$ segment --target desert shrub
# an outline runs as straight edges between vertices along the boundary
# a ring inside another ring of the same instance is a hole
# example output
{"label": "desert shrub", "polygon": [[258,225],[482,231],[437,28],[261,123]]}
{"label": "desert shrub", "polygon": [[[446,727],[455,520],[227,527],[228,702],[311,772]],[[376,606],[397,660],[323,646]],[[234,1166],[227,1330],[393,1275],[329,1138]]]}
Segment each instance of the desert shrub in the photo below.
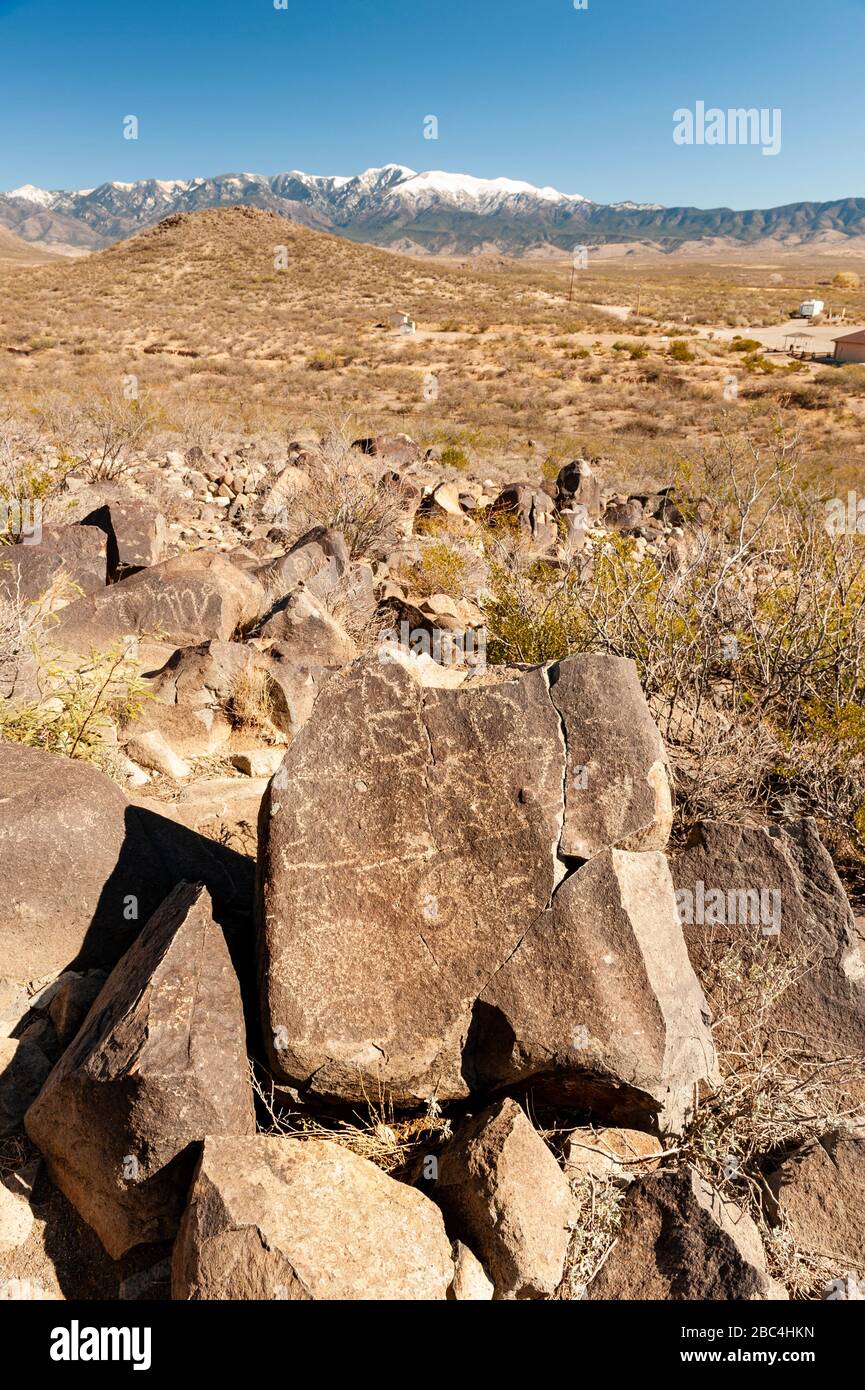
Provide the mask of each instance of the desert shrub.
{"label": "desert shrub", "polygon": [[865,364],[846,364],[840,367],[822,369],[815,375],[814,384],[821,388],[829,388],[838,393],[856,396],[865,396]]}
{"label": "desert shrub", "polygon": [[860,855],[865,854],[865,754],[861,723],[850,711],[865,698],[865,547],[856,536],[828,537],[820,495],[805,494],[799,484],[795,456],[784,443],[762,453],[745,440],[722,439],[717,456],[703,460],[705,490],[717,500],[715,521],[693,526],[690,550],[674,572],[648,552],[639,558],[633,541],[612,536],[589,561],[579,559],[563,572],[522,562],[518,552],[495,551],[487,611],[489,659],[501,662],[543,662],[583,651],[606,651],[635,659],[651,706],[674,757],[682,821],[753,807],[777,807],[790,801],[846,834]]}
{"label": "desert shrub", "polygon": [[562,1281],[556,1295],[557,1300],[580,1301],[585,1298],[589,1286],[602,1266],[616,1239],[627,1194],[626,1186],[612,1178],[603,1179],[589,1177],[572,1181],[570,1185],[575,1207],[571,1238]]}
{"label": "desert shrub", "polygon": [[463,448],[457,444],[452,443],[444,446],[441,452],[441,461],[443,465],[459,470],[466,470],[469,466],[469,459]]}
{"label": "desert shrub", "polygon": [[784,400],[790,405],[799,409],[811,411],[828,408],[832,403],[830,394],[824,386],[808,383],[790,387],[786,386],[782,387]]}
{"label": "desert shrub", "polygon": [[185,397],[173,404],[169,412],[169,427],[179,436],[179,440],[185,451],[197,446],[206,455],[214,451],[221,436],[228,432],[229,424],[227,413],[204,403],[197,402]]}
{"label": "desert shrub", "polygon": [[670,343],[668,350],[669,357],[676,362],[687,363],[695,361],[696,357],[685,341],[681,339],[677,339]]}
{"label": "desert shrub", "polygon": [[565,461],[564,456],[558,453],[552,453],[545,458],[541,468],[542,477],[547,481],[552,482],[556,481]]}
{"label": "desert shrub", "polygon": [[34,423],[7,413],[0,421],[0,503],[14,504],[14,509],[4,505],[0,519],[0,544],[14,542],[19,538],[13,532],[26,504],[38,503],[44,506],[55,498],[62,488],[67,470],[65,466],[45,457],[45,442]]}
{"label": "desert shrub", "polygon": [[859,288],[861,282],[860,277],[856,272],[847,271],[843,271],[835,274],[832,281],[832,286],[839,289],[855,289]]}
{"label": "desert shrub", "polygon": [[769,361],[762,352],[754,351],[746,354],[742,359],[742,365],[748,370],[752,372],[762,372],[766,374],[772,373],[778,370],[778,365]]}
{"label": "desert shrub", "polygon": [[48,398],[36,411],[40,426],[57,451],[65,470],[80,470],[88,481],[103,481],[117,479],[129,465],[134,450],[142,445],[157,422],[158,413],[150,408],[145,397],[129,399],[121,386],[113,383],[93,389],[83,402],[56,396]]}
{"label": "desert shrub", "polygon": [[349,366],[358,354],[356,349],[345,347],[339,347],[333,350],[320,349],[311,354],[307,362],[309,369],[316,371],[329,371]]}
{"label": "desert shrub", "polygon": [[739,335],[735,335],[729,345],[729,352],[746,353],[759,352],[762,348],[762,344],[757,340],[750,338],[746,338]]}
{"label": "desert shrub", "polygon": [[352,434],[344,423],[326,425],[321,441],[309,470],[311,485],[296,501],[297,535],[320,524],[343,533],[352,558],[378,557],[391,548],[401,522],[406,518],[406,503],[399,490],[380,483],[368,460],[351,447]]}
{"label": "desert shrub", "polygon": [[641,360],[648,356],[648,349],[645,344],[637,343],[630,341],[624,341],[620,340],[613,344],[612,351],[619,353],[627,353],[630,360]]}
{"label": "desert shrub", "polygon": [[431,540],[423,545],[419,562],[407,571],[406,578],[414,591],[423,597],[436,593],[443,593],[459,599],[463,596],[467,569],[467,558],[452,545],[440,540]]}
{"label": "desert shrub", "polygon": [[101,762],[105,754],[103,734],[110,725],[124,723],[136,717],[148,695],[130,646],[119,645],[101,652],[94,651],[79,669],[70,671],[57,664],[45,663],[40,670],[41,699],[16,702],[6,701],[0,708],[0,739],[91,762]]}

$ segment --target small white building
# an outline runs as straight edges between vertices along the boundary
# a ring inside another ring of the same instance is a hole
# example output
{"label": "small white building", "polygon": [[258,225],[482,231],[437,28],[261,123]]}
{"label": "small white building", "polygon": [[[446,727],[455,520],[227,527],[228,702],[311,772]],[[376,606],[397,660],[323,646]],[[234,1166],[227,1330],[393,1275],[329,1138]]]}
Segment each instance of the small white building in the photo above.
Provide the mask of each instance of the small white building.
{"label": "small white building", "polygon": [[865,363],[865,330],[858,330],[834,340],[834,360],[843,363]]}
{"label": "small white building", "polygon": [[824,301],[817,299],[811,299],[801,303],[799,307],[799,316],[805,318],[814,318],[821,314],[824,308]]}

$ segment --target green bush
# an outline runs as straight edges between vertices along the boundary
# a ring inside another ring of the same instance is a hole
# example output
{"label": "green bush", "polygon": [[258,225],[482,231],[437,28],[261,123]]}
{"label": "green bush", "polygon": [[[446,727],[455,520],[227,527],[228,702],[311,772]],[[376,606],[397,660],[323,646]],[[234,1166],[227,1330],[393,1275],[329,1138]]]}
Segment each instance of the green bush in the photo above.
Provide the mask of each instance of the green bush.
{"label": "green bush", "polygon": [[446,466],[459,470],[466,470],[469,466],[469,459],[462,447],[456,444],[449,444],[442,449],[441,458],[441,462]]}
{"label": "green bush", "polygon": [[670,343],[668,350],[668,354],[672,360],[682,363],[688,363],[696,360],[696,355],[692,352],[687,343],[683,340],[679,339]]}

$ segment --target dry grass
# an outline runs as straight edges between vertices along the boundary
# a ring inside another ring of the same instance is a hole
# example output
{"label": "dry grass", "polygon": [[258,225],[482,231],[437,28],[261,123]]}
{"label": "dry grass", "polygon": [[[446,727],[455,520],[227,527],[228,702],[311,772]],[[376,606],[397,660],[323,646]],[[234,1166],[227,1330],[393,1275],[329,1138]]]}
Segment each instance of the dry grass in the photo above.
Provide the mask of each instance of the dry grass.
{"label": "dry grass", "polygon": [[274,708],[272,696],[272,683],[266,671],[257,666],[239,673],[234,682],[227,712],[236,728],[259,738],[266,742],[281,743],[284,739],[274,724]]}
{"label": "dry grass", "polygon": [[356,1114],[353,1120],[333,1119],[285,1109],[280,1103],[272,1082],[251,1063],[251,1073],[253,1089],[266,1118],[262,1132],[294,1139],[318,1138],[342,1144],[360,1157],[372,1162],[395,1178],[407,1179],[418,1161],[436,1154],[452,1136],[451,1121],[443,1115],[436,1101],[431,1102],[422,1116],[397,1116],[388,1098],[381,1092],[377,1098],[366,1098],[366,1114]]}
{"label": "dry grass", "polygon": [[572,1235],[563,1278],[556,1295],[558,1300],[577,1301],[584,1299],[591,1283],[600,1271],[614,1246],[621,1218],[622,1207],[627,1195],[627,1187],[611,1178],[603,1180],[589,1176],[572,1182],[571,1189],[576,1204]]}

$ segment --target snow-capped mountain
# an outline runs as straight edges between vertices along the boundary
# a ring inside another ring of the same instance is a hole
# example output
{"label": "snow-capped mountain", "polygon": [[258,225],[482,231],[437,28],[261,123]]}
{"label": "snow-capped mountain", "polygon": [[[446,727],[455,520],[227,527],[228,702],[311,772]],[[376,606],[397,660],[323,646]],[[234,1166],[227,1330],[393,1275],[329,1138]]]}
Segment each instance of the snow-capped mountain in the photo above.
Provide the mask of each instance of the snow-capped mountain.
{"label": "snow-capped mountain", "polygon": [[498,241],[495,224],[499,222],[506,250],[545,241],[544,227],[592,205],[586,198],[505,178],[485,179],[442,171],[417,172],[402,165],[391,164],[352,176],[320,176],[294,171],[268,176],[248,172],[187,180],[147,180],[135,183],[112,181],[91,189],[73,191],[47,190],[27,185],[0,195],[0,222],[27,239],[99,247],[128,236],[170,214],[236,204],[253,204],[312,227],[339,232],[355,239],[387,245],[406,236],[431,250],[468,249],[480,242]]}
{"label": "snow-capped mountain", "polygon": [[466,253],[483,246],[514,255],[544,247],[570,251],[576,243],[647,241],[666,249],[707,236],[753,241],[769,236],[801,242],[828,232],[848,236],[865,234],[865,199],[849,198],[826,204],[802,203],[761,212],[735,212],[729,209],[664,208],[661,204],[625,202],[603,205],[581,196],[506,178],[487,179],[441,171],[417,172],[402,165],[390,164],[352,176],[321,176],[292,171],[271,176],[245,172],[181,180],[115,181],[76,191],[46,190],[28,184],[0,195],[0,224],[29,241],[96,249],[129,236],[171,214],[239,204],[261,207],[310,227],[385,246],[411,246],[435,253]]}
{"label": "snow-capped mountain", "polygon": [[587,203],[587,198],[504,178],[484,179],[441,171],[419,173],[400,165],[389,165],[349,177],[308,175],[297,170],[273,176],[246,173],[188,180],[149,180],[136,183],[112,182],[76,192],[51,191],[27,185],[3,195],[10,201],[33,204],[58,213],[86,218],[95,209],[121,216],[145,216],[167,209],[177,211],[205,200],[247,202],[257,196],[307,204],[340,220],[386,207],[416,209],[442,205],[472,213],[491,214],[503,209]]}

